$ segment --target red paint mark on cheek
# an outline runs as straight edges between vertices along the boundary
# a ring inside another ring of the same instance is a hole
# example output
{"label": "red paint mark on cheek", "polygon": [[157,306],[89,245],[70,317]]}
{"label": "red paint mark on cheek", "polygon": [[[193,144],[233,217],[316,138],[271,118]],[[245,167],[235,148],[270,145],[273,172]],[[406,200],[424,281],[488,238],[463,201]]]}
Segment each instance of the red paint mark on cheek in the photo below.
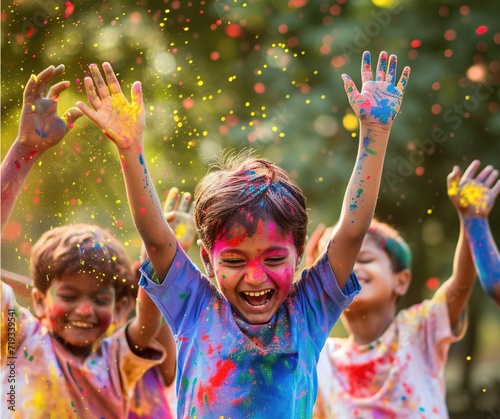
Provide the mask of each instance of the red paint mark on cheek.
{"label": "red paint mark on cheek", "polygon": [[294,273],[293,269],[289,268],[287,268],[281,272],[276,273],[272,274],[273,280],[280,286],[289,286],[293,281],[293,277]]}
{"label": "red paint mark on cheek", "polygon": [[52,305],[51,314],[54,317],[63,317],[65,316],[65,312],[64,308],[61,305],[57,304]]}
{"label": "red paint mark on cheek", "polygon": [[99,315],[100,325],[99,324],[99,329],[102,334],[104,334],[111,324],[113,319],[111,310],[110,311],[103,314]]}
{"label": "red paint mark on cheek", "polygon": [[49,314],[49,318],[52,329],[56,328],[57,324],[65,321],[66,313],[65,308],[58,304],[54,304],[51,308]]}

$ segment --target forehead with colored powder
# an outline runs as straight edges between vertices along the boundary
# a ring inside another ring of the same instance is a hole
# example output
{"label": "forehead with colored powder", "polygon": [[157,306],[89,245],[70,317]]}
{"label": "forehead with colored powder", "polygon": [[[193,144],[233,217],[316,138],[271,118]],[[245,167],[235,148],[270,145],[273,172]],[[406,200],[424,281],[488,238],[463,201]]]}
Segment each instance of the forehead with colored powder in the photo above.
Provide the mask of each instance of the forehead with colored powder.
{"label": "forehead with colored powder", "polygon": [[[220,243],[223,242],[225,246],[232,247],[236,247],[248,238],[251,238],[255,236],[259,236],[259,239],[278,243],[281,242],[288,241],[293,244],[293,238],[291,232],[285,235],[283,235],[275,222],[271,221],[264,221],[259,219],[252,223],[249,229],[247,223],[243,225],[237,222],[230,223],[230,228],[224,228],[216,241]],[[213,250],[216,250],[218,246],[216,244]]]}

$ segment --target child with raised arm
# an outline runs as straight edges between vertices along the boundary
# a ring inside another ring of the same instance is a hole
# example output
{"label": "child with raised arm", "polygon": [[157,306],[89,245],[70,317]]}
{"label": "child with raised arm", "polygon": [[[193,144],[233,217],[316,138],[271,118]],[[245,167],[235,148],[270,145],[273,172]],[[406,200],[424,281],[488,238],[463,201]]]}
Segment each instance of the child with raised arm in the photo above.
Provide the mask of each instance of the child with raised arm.
{"label": "child with raised arm", "polygon": [[[474,209],[470,203],[464,206],[459,204],[456,192],[456,183],[471,180],[473,170],[461,177],[456,167],[448,177],[449,195],[458,213],[460,221],[460,232],[455,255],[452,274],[435,293],[432,299],[397,312],[397,302],[407,291],[411,278],[411,250],[399,233],[388,225],[374,220],[367,234],[354,267],[354,271],[362,286],[362,290],[342,316],[342,321],[348,333],[348,338],[328,338],[318,363],[318,396],[313,417],[317,419],[350,418],[448,418],[448,413],[445,401],[444,370],[450,344],[460,339],[466,329],[465,307],[474,284],[475,272],[465,233],[466,218]],[[306,250],[311,255],[320,241],[318,234],[312,234]],[[479,184],[489,185],[488,174],[490,169],[486,169],[473,180]]]}
{"label": "child with raised arm", "polygon": [[[166,419],[174,418],[176,402],[174,386],[176,349],[174,340],[168,325],[163,324],[155,339],[166,349],[167,356],[160,364],[146,370],[144,374],[135,386],[128,407],[128,419],[151,418],[159,417]],[[190,195],[187,191],[181,195],[177,188],[171,188],[166,199],[164,209],[166,219],[172,227],[182,248],[187,251],[194,242],[195,238],[195,229],[192,212],[193,206],[188,204]],[[134,312],[140,274],[137,275],[140,262],[134,262],[132,268],[135,274],[133,281],[127,280],[117,293],[113,323],[106,332],[106,336],[111,336],[113,332],[127,324]],[[2,270],[2,281],[6,282],[13,288],[17,301],[20,293],[26,295],[24,299],[26,302],[30,300],[33,287],[33,279]],[[142,260],[146,257],[142,255]]]}
{"label": "child with raised arm", "polygon": [[457,166],[454,170],[457,174],[450,187],[450,195],[454,201],[458,201],[455,205],[460,205],[463,214],[465,231],[481,286],[500,309],[500,253],[496,245],[490,229],[488,218],[489,214],[500,191],[500,181],[495,182],[498,178],[499,174],[498,170],[489,165],[483,170],[481,178],[483,182],[474,179],[474,175],[480,165],[480,161],[474,160],[459,180],[458,176],[459,170]]}
{"label": "child with raised arm", "polygon": [[96,65],[89,66],[93,77],[84,79],[88,99],[94,110],[82,103],[76,104],[115,144],[119,154],[134,222],[145,244],[149,258],[143,266],[141,284],[157,304],[177,339],[177,377],[178,417],[268,418],[272,416],[291,418],[310,418],[317,392],[316,365],[319,354],[331,328],[359,290],[359,284],[351,271],[372,217],[378,193],[386,148],[393,120],[398,112],[409,75],[407,66],[396,85],[396,57],[381,52],[374,81],[367,51],[362,58],[363,89],[359,93],[349,76],[343,76],[350,103],[360,120],[360,139],[357,159],[346,193],[338,225],[333,232],[328,251],[294,283],[293,278],[303,253],[307,227],[307,215],[304,195],[289,174],[268,160],[255,157],[250,153],[227,156],[196,186],[194,217],[201,243],[201,255],[208,276],[216,279],[218,288],[197,269],[178,245],[175,236],[163,217],[160,203],[147,169],[143,143],[144,115],[141,86],[139,82],[132,84],[132,100],[128,103],[109,63],[102,64],[107,84]]}
{"label": "child with raised arm", "polygon": [[[168,419],[176,417],[176,401],[174,384],[176,365],[176,349],[171,330],[167,324],[163,324],[156,338],[166,349],[167,357],[161,364],[147,370],[141,380],[136,384],[130,404],[128,419],[151,418],[157,418]],[[174,231],[179,244],[186,253],[195,241],[196,233],[192,212],[194,207],[191,198],[191,194],[187,192],[180,194],[178,188],[174,187],[169,190],[164,206],[165,218]],[[134,265],[134,272],[136,272],[135,288],[130,288],[129,298],[131,302],[135,301],[140,276],[139,267],[141,262],[137,261]],[[124,315],[130,314],[131,310],[121,311],[121,321],[117,322],[117,327],[126,322]],[[141,259],[145,261],[147,257],[144,245],[141,251]],[[129,304],[132,309],[135,304]]]}
{"label": "child with raised arm", "polygon": [[[36,315],[18,305],[11,288],[1,282],[1,299],[2,389],[10,393],[1,400],[2,417],[34,418],[38,417],[123,418],[128,412],[129,394],[147,369],[161,362],[164,356],[164,348],[154,339],[159,328],[161,316],[154,304],[143,291],[139,293],[136,315],[127,325],[111,337],[102,339],[113,320],[113,315],[124,300],[119,299],[124,287],[132,278],[131,265],[121,244],[111,234],[95,225],[77,224],[55,228],[43,234],[33,246],[30,261],[34,288],[32,292],[33,309]],[[70,83],[62,82],[51,87],[45,97],[49,83],[65,69],[62,65],[55,68],[51,66],[36,76],[32,76],[26,86],[18,136],[2,163],[2,230],[8,221],[22,186],[36,160],[44,151],[58,143],[81,113],[78,109],[70,109],[62,119],[57,114],[57,97]]]}

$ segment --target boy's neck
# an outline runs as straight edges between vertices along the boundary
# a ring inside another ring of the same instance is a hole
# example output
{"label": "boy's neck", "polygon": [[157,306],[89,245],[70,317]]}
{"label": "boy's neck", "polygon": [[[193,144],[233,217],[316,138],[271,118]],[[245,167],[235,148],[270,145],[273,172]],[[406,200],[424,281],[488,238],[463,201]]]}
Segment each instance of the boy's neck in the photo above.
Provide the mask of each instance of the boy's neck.
{"label": "boy's neck", "polygon": [[63,339],[55,333],[51,332],[51,336],[68,352],[75,357],[82,360],[89,356],[92,351],[92,345],[84,347],[77,347],[68,343]]}
{"label": "boy's neck", "polygon": [[393,322],[396,315],[396,305],[388,304],[384,308],[360,310],[351,310],[347,309],[344,313],[343,317],[343,321],[347,323],[347,329],[349,330],[349,334],[357,345],[365,345],[375,341],[380,338]]}

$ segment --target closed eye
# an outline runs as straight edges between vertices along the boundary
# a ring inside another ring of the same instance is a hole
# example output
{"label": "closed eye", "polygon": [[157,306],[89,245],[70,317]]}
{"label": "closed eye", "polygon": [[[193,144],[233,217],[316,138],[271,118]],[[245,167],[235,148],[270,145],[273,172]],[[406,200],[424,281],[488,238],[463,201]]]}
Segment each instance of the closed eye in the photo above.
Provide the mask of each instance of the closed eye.
{"label": "closed eye", "polygon": [[373,262],[376,260],[373,258],[363,258],[359,259],[355,262],[362,264],[368,264]]}
{"label": "closed eye", "polygon": [[76,300],[77,298],[76,296],[72,295],[67,295],[63,294],[63,295],[60,294],[56,296],[58,297],[58,298],[66,302],[71,302]]}
{"label": "closed eye", "polygon": [[245,263],[245,262],[243,259],[239,258],[230,258],[232,259],[227,258],[223,258],[222,260],[221,258],[221,263],[232,266],[236,266]]}
{"label": "closed eye", "polygon": [[286,258],[285,256],[281,256],[279,257],[269,257],[265,259],[266,263],[274,264],[278,264],[286,260]]}

